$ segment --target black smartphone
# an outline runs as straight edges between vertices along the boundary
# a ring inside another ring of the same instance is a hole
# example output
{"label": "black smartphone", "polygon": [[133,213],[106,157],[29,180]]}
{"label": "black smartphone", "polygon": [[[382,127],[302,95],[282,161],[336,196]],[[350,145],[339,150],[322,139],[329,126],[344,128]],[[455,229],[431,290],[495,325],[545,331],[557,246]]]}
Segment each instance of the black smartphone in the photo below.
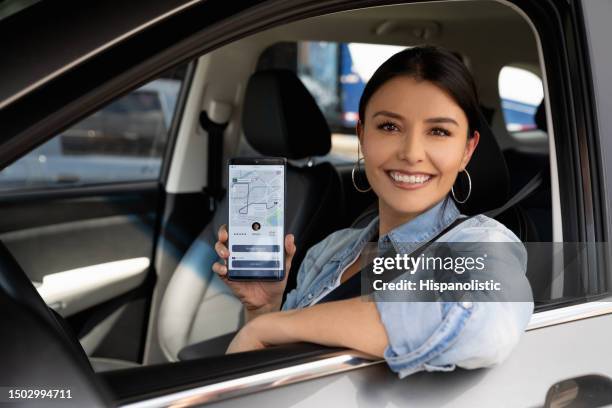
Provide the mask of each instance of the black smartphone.
{"label": "black smartphone", "polygon": [[259,157],[257,158],[233,158],[229,160],[229,181],[228,185],[229,213],[228,228],[229,238],[228,280],[268,281],[276,281],[284,279],[285,273],[284,261],[285,257],[284,239],[285,235],[286,171],[286,158]]}

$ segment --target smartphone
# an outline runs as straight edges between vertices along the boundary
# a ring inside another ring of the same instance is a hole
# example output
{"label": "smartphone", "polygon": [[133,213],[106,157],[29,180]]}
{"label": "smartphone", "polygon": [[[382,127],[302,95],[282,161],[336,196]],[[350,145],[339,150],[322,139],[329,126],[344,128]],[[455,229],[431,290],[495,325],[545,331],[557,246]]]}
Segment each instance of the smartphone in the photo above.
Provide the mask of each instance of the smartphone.
{"label": "smartphone", "polygon": [[229,253],[228,266],[228,280],[277,281],[285,278],[285,251],[284,244],[285,230],[286,158],[260,157],[257,158],[233,158],[229,160],[229,179],[228,188],[229,210],[228,231],[229,235],[228,244]]}

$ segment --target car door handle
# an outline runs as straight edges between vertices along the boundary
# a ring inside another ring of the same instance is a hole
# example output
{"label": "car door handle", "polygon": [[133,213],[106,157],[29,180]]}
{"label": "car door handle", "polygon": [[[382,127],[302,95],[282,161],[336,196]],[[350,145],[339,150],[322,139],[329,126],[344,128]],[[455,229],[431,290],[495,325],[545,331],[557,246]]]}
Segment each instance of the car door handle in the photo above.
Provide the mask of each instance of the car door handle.
{"label": "car door handle", "polygon": [[595,407],[610,406],[612,403],[612,378],[605,376],[592,374],[563,380],[552,385],[547,392],[544,408],[569,407]]}
{"label": "car door handle", "polygon": [[149,258],[141,257],[88,266],[51,274],[44,276],[41,284],[34,283],[39,293],[46,303],[63,316],[68,316],[115,297],[128,291],[140,285],[144,280],[150,264]]}

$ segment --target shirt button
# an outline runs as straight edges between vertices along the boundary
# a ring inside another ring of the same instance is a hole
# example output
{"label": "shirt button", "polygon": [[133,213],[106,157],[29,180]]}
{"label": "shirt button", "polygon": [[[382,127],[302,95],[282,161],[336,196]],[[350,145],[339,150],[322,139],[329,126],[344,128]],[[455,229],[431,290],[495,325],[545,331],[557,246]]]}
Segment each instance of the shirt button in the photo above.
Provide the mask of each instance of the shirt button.
{"label": "shirt button", "polygon": [[464,308],[469,309],[471,309],[473,307],[473,303],[469,301],[463,301],[465,302],[461,302],[461,304]]}
{"label": "shirt button", "polygon": [[308,299],[312,299],[313,296],[312,293],[309,293],[308,295]]}

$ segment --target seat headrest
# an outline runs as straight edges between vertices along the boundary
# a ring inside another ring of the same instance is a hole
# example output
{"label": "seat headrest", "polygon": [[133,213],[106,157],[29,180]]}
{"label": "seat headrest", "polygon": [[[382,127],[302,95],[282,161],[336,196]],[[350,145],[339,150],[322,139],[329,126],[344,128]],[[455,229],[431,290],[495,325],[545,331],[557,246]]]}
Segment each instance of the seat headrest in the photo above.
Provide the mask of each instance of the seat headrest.
{"label": "seat headrest", "polygon": [[[456,204],[463,214],[471,215],[485,212],[502,206],[508,201],[510,189],[510,177],[504,156],[501,151],[494,135],[482,113],[480,113],[478,128],[480,135],[479,143],[467,167],[472,183],[471,195],[465,204]],[[459,200],[464,199],[467,193],[467,178],[463,172],[458,175],[456,194]]]}
{"label": "seat headrest", "polygon": [[293,71],[285,69],[270,69],[256,72],[250,77],[246,90],[242,120],[243,131],[249,144],[261,154],[272,156],[282,156],[292,159],[298,159],[327,154],[331,147],[331,133],[326,120],[312,96]]}
{"label": "seat headrest", "polygon": [[545,103],[543,99],[541,103],[538,107],[535,113],[534,118],[537,128],[545,132],[547,132],[547,123],[546,118]]}

